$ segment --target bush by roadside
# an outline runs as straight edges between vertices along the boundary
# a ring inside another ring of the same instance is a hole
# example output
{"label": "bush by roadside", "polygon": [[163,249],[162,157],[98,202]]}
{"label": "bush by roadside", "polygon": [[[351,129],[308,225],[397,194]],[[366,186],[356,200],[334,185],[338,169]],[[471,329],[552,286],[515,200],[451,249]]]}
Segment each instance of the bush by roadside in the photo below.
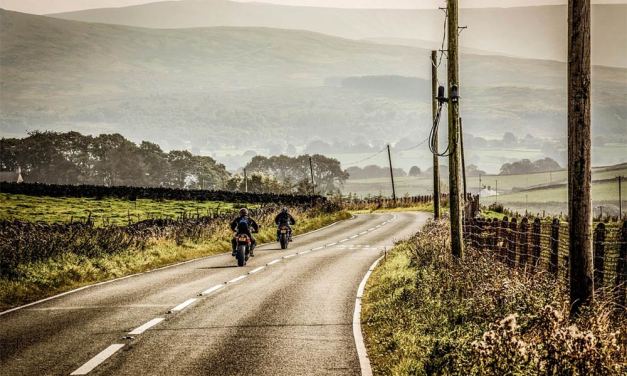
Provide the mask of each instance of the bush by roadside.
{"label": "bush by roadside", "polygon": [[600,299],[575,320],[568,319],[568,295],[565,286],[543,274],[530,275],[512,270],[498,262],[492,255],[469,249],[464,260],[459,262],[450,257],[449,230],[445,222],[429,223],[414,239],[399,244],[373,274],[369,281],[363,303],[362,317],[369,357],[376,375],[621,375],[627,371],[626,333],[627,317],[623,308],[617,308],[608,300]]}

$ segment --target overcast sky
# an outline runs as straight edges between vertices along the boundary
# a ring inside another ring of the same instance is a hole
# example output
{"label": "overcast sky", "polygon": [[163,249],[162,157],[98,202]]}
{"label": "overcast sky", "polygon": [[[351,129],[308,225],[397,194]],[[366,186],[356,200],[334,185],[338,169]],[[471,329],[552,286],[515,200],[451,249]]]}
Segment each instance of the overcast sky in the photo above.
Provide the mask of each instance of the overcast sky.
{"label": "overcast sky", "polygon": [[[156,2],[156,0],[0,0],[0,8],[30,13],[39,14],[62,12],[94,8],[119,7],[145,3]],[[433,8],[444,4],[445,0],[238,0],[236,1],[249,2],[254,1],[289,5],[335,7],[371,8]],[[530,5],[559,4],[566,4],[567,0],[460,0],[461,6],[478,7],[500,7]],[[593,0],[593,3],[627,3],[627,0]]]}

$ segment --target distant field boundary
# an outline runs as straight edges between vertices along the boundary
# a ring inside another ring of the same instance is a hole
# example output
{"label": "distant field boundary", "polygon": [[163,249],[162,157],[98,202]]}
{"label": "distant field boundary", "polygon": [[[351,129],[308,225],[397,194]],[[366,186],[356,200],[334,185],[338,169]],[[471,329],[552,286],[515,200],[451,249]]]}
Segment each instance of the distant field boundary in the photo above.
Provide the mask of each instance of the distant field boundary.
{"label": "distant field boundary", "polygon": [[37,183],[16,183],[0,182],[0,193],[19,194],[34,196],[59,197],[86,198],[114,198],[127,199],[133,201],[139,199],[168,200],[222,201],[236,203],[250,203],[267,204],[271,203],[291,205],[301,205],[326,202],[326,198],[321,196],[294,195],[262,193],[251,193],[228,191],[192,190],[167,188],[116,186],[111,187],[90,185],[60,185]]}

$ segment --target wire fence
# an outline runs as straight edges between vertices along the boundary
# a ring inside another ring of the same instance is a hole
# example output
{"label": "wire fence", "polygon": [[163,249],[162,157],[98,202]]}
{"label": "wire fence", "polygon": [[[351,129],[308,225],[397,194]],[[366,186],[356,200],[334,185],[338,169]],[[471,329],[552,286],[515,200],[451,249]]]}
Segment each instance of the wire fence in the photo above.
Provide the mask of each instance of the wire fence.
{"label": "wire fence", "polygon": [[[496,254],[498,259],[512,268],[517,268],[526,272],[548,272],[556,278],[569,279],[569,232],[568,223],[555,218],[533,218],[523,217],[520,221],[516,218],[486,219],[466,214],[464,222],[464,235],[466,242],[478,249]],[[627,275],[627,221],[596,223],[593,232],[593,260],[595,289],[613,289],[617,295],[620,304],[624,306],[626,297]]]}

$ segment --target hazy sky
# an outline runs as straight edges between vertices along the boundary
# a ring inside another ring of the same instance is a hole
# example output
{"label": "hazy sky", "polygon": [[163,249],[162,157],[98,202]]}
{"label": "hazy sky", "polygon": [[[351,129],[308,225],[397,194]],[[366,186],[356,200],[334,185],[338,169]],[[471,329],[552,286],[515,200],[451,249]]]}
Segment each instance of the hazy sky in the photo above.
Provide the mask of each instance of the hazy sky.
{"label": "hazy sky", "polygon": [[[118,7],[145,3],[156,2],[156,0],[0,0],[1,8],[36,14],[41,14],[70,11],[93,8]],[[243,2],[251,2],[251,1],[291,5],[333,7],[380,8],[433,8],[444,4],[445,0],[236,0]],[[558,4],[566,4],[567,0],[460,0],[461,5],[471,7],[500,7],[528,5]],[[593,3],[627,3],[627,0],[593,0]]]}

